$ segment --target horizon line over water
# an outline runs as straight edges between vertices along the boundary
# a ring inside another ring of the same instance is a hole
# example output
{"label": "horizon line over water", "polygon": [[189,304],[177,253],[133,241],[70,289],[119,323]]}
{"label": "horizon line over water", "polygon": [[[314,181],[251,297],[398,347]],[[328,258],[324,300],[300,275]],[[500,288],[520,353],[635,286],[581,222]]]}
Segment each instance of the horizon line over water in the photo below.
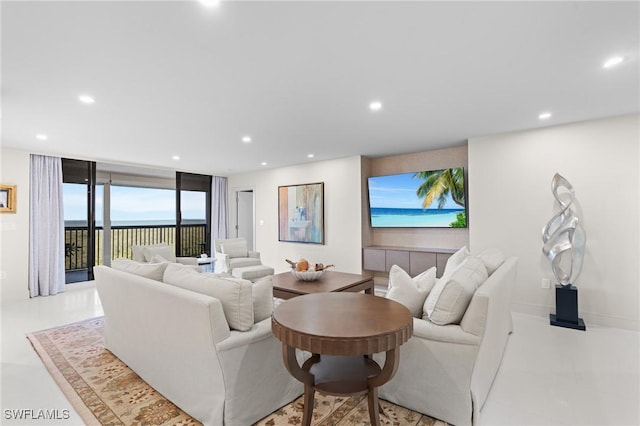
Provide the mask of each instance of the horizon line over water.
{"label": "horizon line over water", "polygon": [[[159,219],[155,220],[151,219],[149,220],[116,220],[111,222],[111,227],[128,226],[138,226],[142,227],[147,226],[175,226],[176,222],[175,219]],[[64,220],[65,227],[87,227],[87,221],[79,220]],[[182,219],[182,225],[191,225],[206,224],[205,219]],[[96,227],[103,227],[103,221],[96,221]]]}
{"label": "horizon line over water", "polygon": [[370,211],[371,227],[444,227],[448,228],[452,222],[456,221],[458,213],[465,212],[465,208],[447,209],[396,208],[371,207]]}

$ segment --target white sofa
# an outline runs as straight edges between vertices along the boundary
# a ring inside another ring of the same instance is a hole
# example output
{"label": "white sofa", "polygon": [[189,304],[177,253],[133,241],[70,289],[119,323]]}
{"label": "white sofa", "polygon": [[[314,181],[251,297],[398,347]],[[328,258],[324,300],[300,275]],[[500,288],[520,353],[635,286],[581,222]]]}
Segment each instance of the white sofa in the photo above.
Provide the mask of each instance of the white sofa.
{"label": "white sofa", "polygon": [[[500,364],[512,326],[510,307],[512,292],[516,279],[517,258],[513,257],[503,261],[474,292],[463,316],[459,323],[437,325],[428,319],[414,318],[412,338],[400,350],[399,368],[393,379],[379,389],[380,398],[456,425],[477,424],[480,409],[484,404]],[[379,362],[383,362],[385,354],[377,354],[373,357]],[[446,279],[447,271],[441,279]]]}
{"label": "white sofa", "polygon": [[[303,393],[302,384],[293,378],[286,370],[283,363],[280,343],[272,334],[269,306],[273,307],[272,292],[268,295],[270,305],[257,307],[256,290],[249,281],[224,279],[183,267],[185,271],[179,282],[176,277],[181,266],[165,262],[164,280],[174,285],[104,266],[94,267],[98,292],[104,309],[106,347],[144,379],[147,383],[190,415],[206,425],[249,425],[290,402]],[[128,266],[138,273],[146,276],[154,265],[132,264]],[[207,291],[226,291],[228,297],[215,298],[185,288]],[[233,330],[229,324],[242,322],[246,326],[248,320],[248,331]],[[229,300],[244,299],[243,306],[229,306]],[[261,308],[259,321],[253,322]],[[247,297],[251,307],[246,308]]]}

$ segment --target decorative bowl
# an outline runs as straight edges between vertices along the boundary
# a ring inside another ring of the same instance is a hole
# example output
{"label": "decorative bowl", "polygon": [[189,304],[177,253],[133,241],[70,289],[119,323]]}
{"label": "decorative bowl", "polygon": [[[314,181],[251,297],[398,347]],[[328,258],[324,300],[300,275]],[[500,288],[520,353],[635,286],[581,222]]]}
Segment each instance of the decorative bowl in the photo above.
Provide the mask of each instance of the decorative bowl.
{"label": "decorative bowl", "polygon": [[302,271],[298,271],[294,269],[291,269],[291,274],[299,280],[306,281],[314,281],[319,279],[322,275],[324,271],[324,270],[317,271],[313,270]]}

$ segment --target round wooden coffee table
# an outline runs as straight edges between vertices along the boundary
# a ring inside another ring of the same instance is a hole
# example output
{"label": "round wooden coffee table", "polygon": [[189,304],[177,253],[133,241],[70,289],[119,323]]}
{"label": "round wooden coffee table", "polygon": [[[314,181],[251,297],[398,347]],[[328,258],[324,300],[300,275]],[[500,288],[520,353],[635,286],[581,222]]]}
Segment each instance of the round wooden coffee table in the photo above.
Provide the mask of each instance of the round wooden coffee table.
{"label": "round wooden coffee table", "polygon": [[[395,301],[375,296],[356,293],[322,293],[299,296],[283,302],[273,311],[272,328],[274,335],[283,343],[283,355],[285,366],[292,375],[304,384],[304,402],[303,425],[310,425],[315,391],[333,395],[367,394],[371,425],[380,425],[378,394],[377,388],[391,379],[397,370],[399,359],[398,348],[411,337],[413,329],[413,318],[408,309]],[[304,350],[314,354],[300,367],[294,354],[296,349]],[[383,369],[369,355],[386,351],[386,359]]]}

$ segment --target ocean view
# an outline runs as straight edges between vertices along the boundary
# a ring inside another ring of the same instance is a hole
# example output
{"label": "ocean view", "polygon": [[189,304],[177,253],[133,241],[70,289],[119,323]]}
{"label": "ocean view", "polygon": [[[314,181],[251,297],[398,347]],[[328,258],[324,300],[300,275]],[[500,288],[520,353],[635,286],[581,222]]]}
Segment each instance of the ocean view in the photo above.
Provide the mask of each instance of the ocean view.
{"label": "ocean view", "polygon": [[[171,219],[164,220],[160,219],[156,220],[129,220],[111,221],[111,227],[132,226],[144,227],[152,225],[159,226],[175,226],[175,220]],[[87,221],[77,220],[65,220],[65,227],[87,227]],[[205,219],[183,219],[182,224],[185,225],[190,225],[205,224]],[[96,221],[96,226],[101,228],[103,224],[102,221]]]}
{"label": "ocean view", "polygon": [[450,227],[451,223],[456,221],[456,215],[465,209],[429,209],[397,208],[371,208],[371,209],[371,223],[372,227]]}

